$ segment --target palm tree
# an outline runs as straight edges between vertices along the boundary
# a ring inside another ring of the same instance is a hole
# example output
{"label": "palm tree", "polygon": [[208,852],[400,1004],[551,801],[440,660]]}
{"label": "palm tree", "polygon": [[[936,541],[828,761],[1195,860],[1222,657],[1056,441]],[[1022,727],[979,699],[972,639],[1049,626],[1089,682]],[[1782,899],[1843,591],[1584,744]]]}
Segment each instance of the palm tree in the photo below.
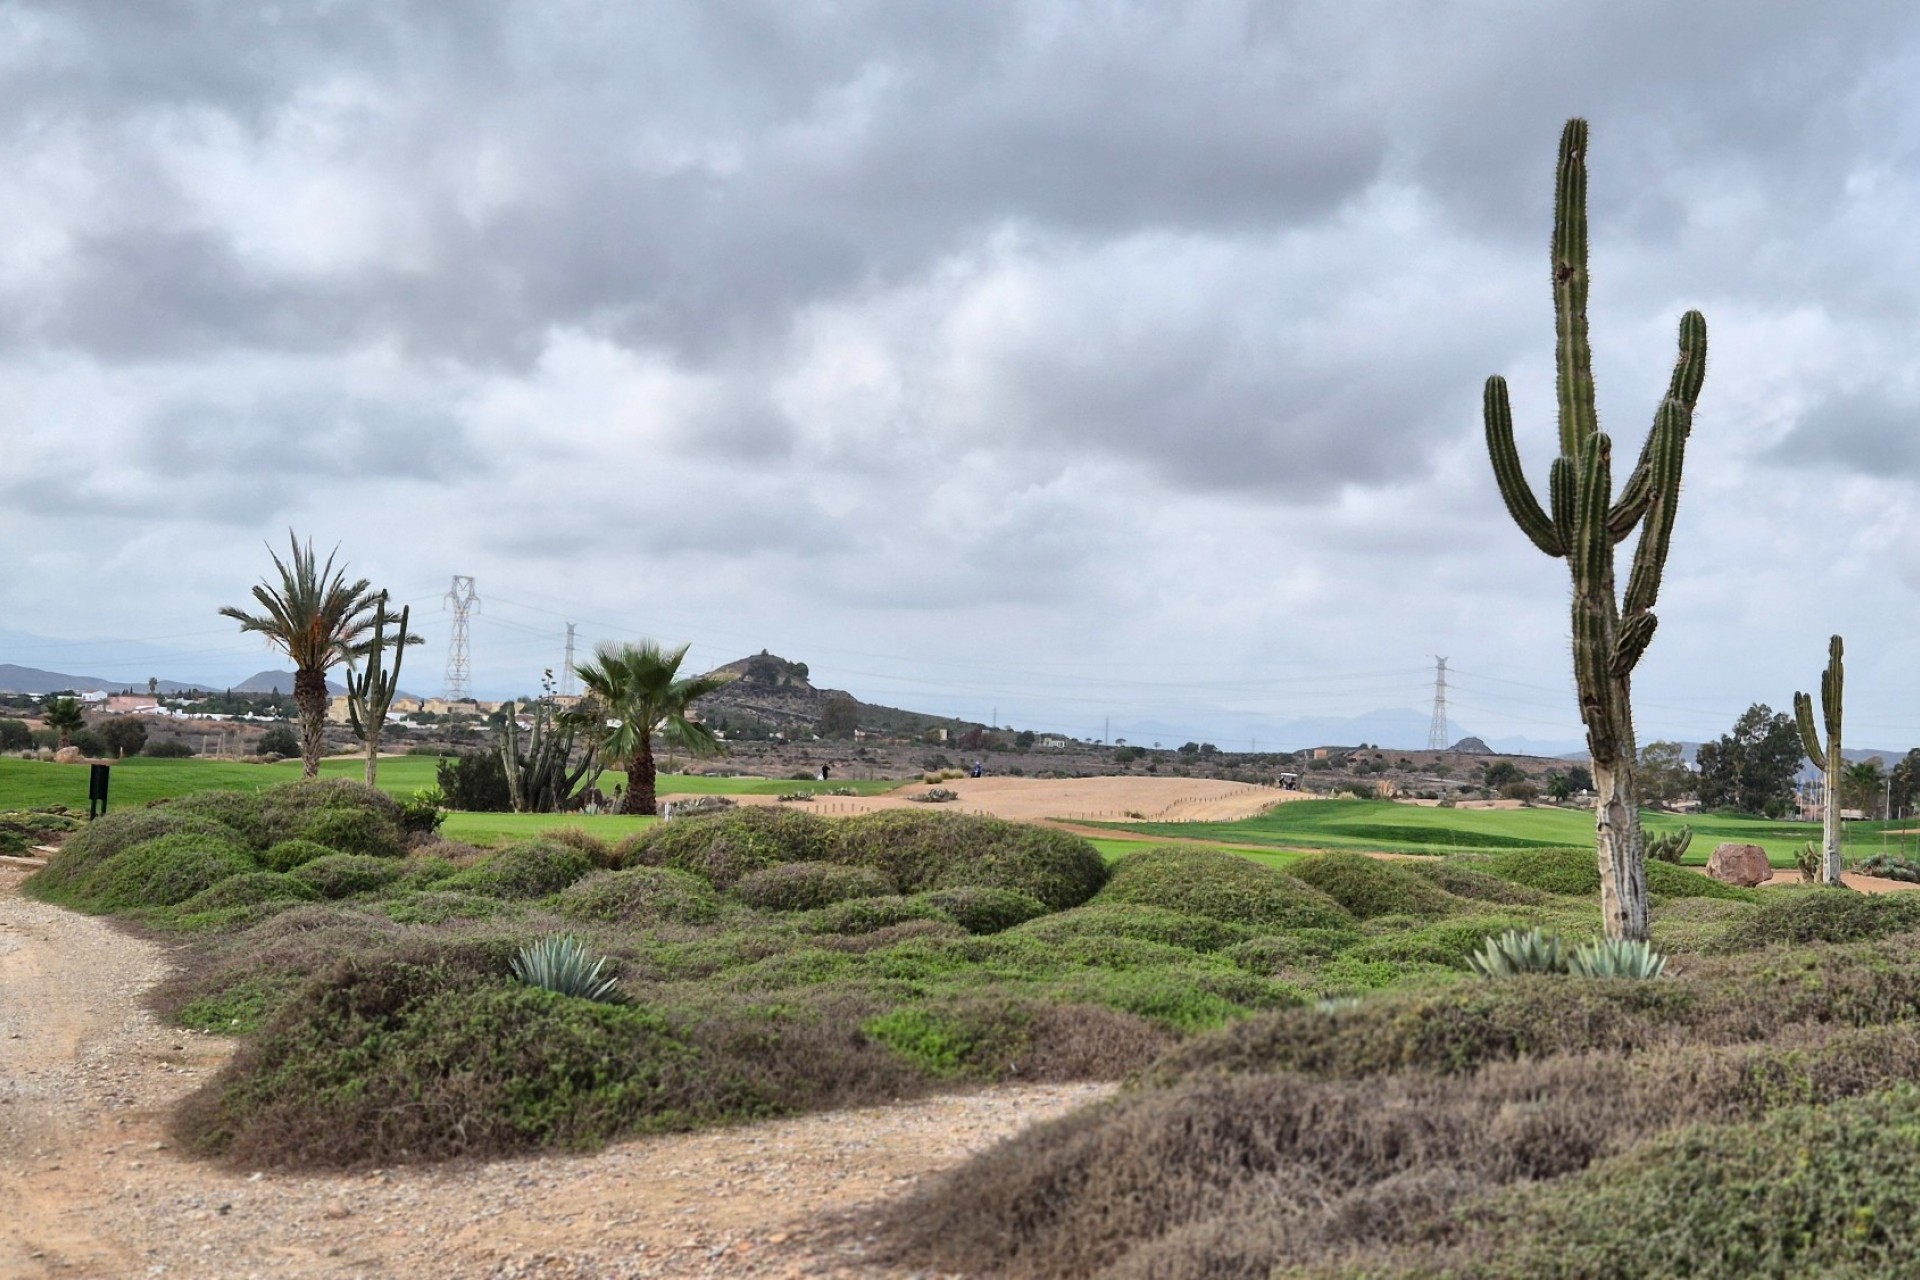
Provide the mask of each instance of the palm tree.
{"label": "palm tree", "polygon": [[690,646],[665,651],[654,641],[600,646],[594,659],[575,668],[592,704],[603,758],[626,761],[629,787],[621,804],[621,812],[654,815],[657,811],[653,740],[656,733],[696,755],[718,754],[723,748],[711,730],[688,716],[693,702],[726,684],[731,677],[712,674],[680,678],[678,670]]}
{"label": "palm tree", "polygon": [[371,628],[376,595],[365,578],[348,584],[344,566],[336,571],[332,552],[324,566],[318,565],[310,538],[304,548],[290,529],[291,566],[270,550],[280,581],[277,587],[268,580],[253,588],[253,596],[265,612],[252,615],[235,606],[222,607],[220,614],[240,621],[242,632],[258,632],[295,663],[294,699],[300,715],[304,776],[316,777],[323,748],[325,721],[329,697],[325,672],[348,656]]}
{"label": "palm tree", "polygon": [[1847,807],[1855,808],[1869,815],[1881,807],[1887,776],[1882,762],[1877,756],[1845,764],[1842,779],[1842,788]]}
{"label": "palm tree", "polygon": [[43,718],[48,727],[59,732],[59,747],[64,748],[70,745],[72,734],[86,727],[84,717],[76,700],[70,697],[62,697],[47,704],[43,713]]}

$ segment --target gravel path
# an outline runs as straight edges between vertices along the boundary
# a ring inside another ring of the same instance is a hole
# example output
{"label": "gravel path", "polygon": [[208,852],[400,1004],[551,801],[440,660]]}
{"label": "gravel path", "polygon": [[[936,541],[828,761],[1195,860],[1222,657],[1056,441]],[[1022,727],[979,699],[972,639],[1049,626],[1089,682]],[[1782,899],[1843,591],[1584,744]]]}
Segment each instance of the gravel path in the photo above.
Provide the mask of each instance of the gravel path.
{"label": "gravel path", "polygon": [[164,1121],[174,1103],[222,1065],[230,1042],[165,1028],[141,1007],[142,994],[167,971],[163,951],[95,919],[25,901],[16,891],[25,871],[0,866],[0,1274],[9,1277],[447,1277],[867,1277],[857,1246],[828,1225],[850,1208],[892,1195],[1025,1127],[1111,1092],[1107,1085],[1022,1087],[620,1144],[596,1155],[396,1169],[349,1176],[291,1176],[235,1171],[184,1159],[168,1147]]}

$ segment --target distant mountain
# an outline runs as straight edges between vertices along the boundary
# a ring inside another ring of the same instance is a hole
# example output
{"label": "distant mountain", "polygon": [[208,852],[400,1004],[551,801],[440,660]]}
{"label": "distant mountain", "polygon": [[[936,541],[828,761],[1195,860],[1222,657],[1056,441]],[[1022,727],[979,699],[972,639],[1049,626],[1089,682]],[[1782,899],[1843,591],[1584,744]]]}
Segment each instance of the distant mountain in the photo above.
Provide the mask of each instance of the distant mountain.
{"label": "distant mountain", "polygon": [[[84,692],[99,690],[114,692],[126,690],[142,693],[147,691],[147,681],[60,673],[10,664],[0,664],[0,692],[41,695],[69,690]],[[162,680],[157,683],[159,691],[167,693],[183,693],[196,686]]]}
{"label": "distant mountain", "polygon": [[[231,687],[234,693],[267,694],[275,692],[290,696],[294,689],[295,672],[264,670]],[[340,695],[346,692],[344,685],[328,680],[329,694]]]}
{"label": "distant mountain", "polygon": [[808,665],[763,652],[716,667],[713,673],[734,677],[724,686],[699,700],[698,706],[702,721],[722,731],[756,724],[784,733],[814,731],[829,700],[848,699],[855,703],[855,721],[860,729],[895,734],[918,734],[932,727],[965,730],[975,722],[862,702],[843,690],[817,688],[810,683]]}

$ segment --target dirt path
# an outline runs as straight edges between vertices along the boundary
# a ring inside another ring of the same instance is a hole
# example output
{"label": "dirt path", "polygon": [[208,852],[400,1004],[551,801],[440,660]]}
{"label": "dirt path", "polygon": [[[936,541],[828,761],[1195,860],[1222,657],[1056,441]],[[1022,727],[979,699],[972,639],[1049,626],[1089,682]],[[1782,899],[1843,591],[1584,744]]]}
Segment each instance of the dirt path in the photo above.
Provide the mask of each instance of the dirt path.
{"label": "dirt path", "polygon": [[[953,779],[936,784],[958,794],[958,799],[937,805],[922,805],[906,797],[928,790],[928,785],[909,785],[881,795],[853,797],[821,797],[805,806],[809,811],[832,817],[895,808],[923,808],[984,814],[1018,821],[1067,820],[1184,822],[1189,821],[1233,821],[1256,816],[1277,803],[1313,797],[1311,793],[1212,779],[1129,775],[1063,779],[1022,778],[999,776]],[[777,796],[732,796],[741,804],[776,804]],[[662,799],[688,798],[673,795],[671,777],[661,779]]]}
{"label": "dirt path", "polygon": [[642,1139],[587,1157],[547,1157],[336,1176],[251,1175],[184,1159],[169,1148],[164,1122],[173,1104],[225,1061],[228,1042],[163,1028],[140,1006],[144,991],[166,971],[162,951],[96,920],[25,901],[16,891],[24,870],[0,867],[0,1275],[25,1280],[59,1277],[448,1277],[726,1277],[863,1276],[856,1245],[832,1244],[820,1225],[861,1203],[894,1193],[1033,1123],[1106,1094],[1105,1085],[1006,1088],[918,1103],[817,1115],[723,1131]]}

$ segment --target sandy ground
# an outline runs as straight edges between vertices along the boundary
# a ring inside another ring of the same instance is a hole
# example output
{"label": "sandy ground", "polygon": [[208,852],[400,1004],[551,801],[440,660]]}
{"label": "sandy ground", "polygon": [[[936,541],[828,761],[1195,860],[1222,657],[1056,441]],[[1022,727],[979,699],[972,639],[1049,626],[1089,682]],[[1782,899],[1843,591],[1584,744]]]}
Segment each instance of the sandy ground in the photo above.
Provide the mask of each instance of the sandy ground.
{"label": "sandy ground", "polygon": [[[1158,822],[1229,821],[1252,817],[1281,802],[1309,798],[1311,793],[1208,779],[1143,777],[1139,776],[1043,779],[998,776],[954,779],[936,784],[914,784],[882,795],[859,797],[823,797],[805,806],[811,812],[832,816],[908,807],[979,813],[1015,820],[1106,821],[1146,820]],[[960,799],[936,805],[919,804],[906,797],[929,790],[934,785],[954,791]],[[778,804],[774,796],[735,796],[736,801],[746,804]],[[661,799],[688,798],[672,794],[670,778],[661,779]]]}
{"label": "sandy ground", "polygon": [[[1865,893],[1874,894],[1909,891],[1920,889],[1920,885],[1907,882],[1845,872],[1842,878],[1846,887]],[[1804,884],[1796,870],[1775,868],[1773,878],[1759,886],[1763,888],[1775,888]]]}
{"label": "sandy ground", "polygon": [[858,1243],[830,1227],[858,1204],[886,1197],[1024,1128],[1111,1092],[1104,1084],[1022,1087],[624,1143],[592,1156],[534,1158],[327,1176],[292,1176],[226,1169],[183,1158],[170,1147],[164,1123],[174,1103],[225,1062],[230,1043],[163,1027],[142,1008],[143,993],[167,970],[164,952],[103,922],[25,900],[16,891],[25,869],[0,866],[0,1276],[15,1280],[79,1277],[407,1277],[411,1280],[526,1277],[868,1277]]}

